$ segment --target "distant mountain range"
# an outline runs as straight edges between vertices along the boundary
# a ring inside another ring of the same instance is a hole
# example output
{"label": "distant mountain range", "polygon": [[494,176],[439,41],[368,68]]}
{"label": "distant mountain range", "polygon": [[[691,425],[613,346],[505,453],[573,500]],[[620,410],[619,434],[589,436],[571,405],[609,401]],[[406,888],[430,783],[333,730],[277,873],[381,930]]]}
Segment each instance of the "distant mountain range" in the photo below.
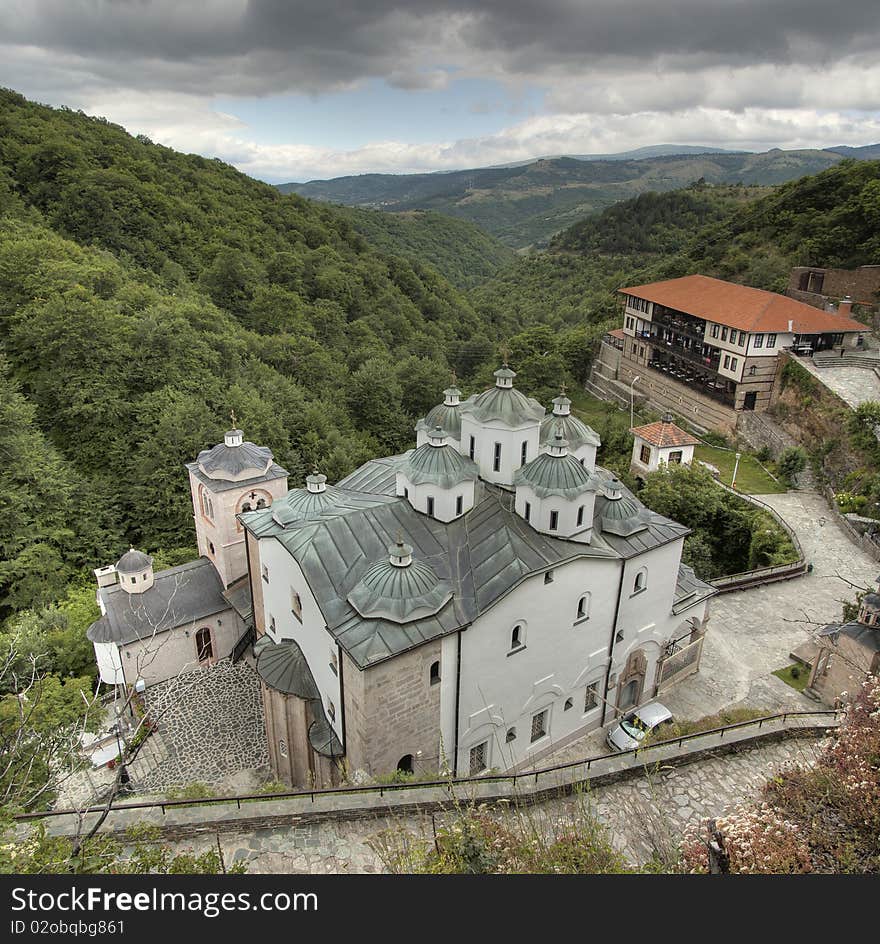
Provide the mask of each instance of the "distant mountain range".
{"label": "distant mountain range", "polygon": [[369,174],[278,185],[281,192],[295,192],[311,199],[393,212],[431,210],[472,221],[514,249],[545,245],[551,236],[587,215],[644,192],[676,190],[700,179],[713,184],[775,185],[822,171],[845,158],[880,159],[880,144],[854,148],[843,146],[825,149],[786,150],[774,149],[761,153],[728,151],[690,146],[658,145],[619,154],[551,157],[520,164],[438,173],[408,174]]}

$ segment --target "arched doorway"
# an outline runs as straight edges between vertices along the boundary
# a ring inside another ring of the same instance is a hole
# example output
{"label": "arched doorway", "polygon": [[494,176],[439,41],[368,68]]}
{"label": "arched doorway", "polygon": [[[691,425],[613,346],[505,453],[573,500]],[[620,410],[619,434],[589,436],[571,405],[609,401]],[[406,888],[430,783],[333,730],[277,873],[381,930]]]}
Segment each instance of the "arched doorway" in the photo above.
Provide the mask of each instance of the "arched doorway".
{"label": "arched doorway", "polygon": [[647,669],[647,658],[642,650],[636,650],[629,655],[624,670],[619,678],[617,705],[618,710],[622,712],[638,705],[641,700]]}
{"label": "arched doorway", "polygon": [[414,773],[413,762],[413,757],[410,753],[400,758],[397,767],[398,771],[406,774],[410,774]]}

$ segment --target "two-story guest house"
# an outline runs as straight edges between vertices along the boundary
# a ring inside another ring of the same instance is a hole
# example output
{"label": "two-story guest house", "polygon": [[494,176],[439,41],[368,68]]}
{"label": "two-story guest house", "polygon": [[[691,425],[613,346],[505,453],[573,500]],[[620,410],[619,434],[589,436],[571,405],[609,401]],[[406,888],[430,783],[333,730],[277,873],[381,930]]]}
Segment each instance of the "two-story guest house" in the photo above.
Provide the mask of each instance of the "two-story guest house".
{"label": "two-story guest house", "polygon": [[854,348],[867,327],[849,316],[848,310],[824,311],[779,294],[697,275],[620,289],[624,299],[623,345],[617,378],[660,408],[670,410],[704,428],[733,428],[738,411],[767,409],[775,382],[780,351],[789,351],[805,356],[821,350]]}

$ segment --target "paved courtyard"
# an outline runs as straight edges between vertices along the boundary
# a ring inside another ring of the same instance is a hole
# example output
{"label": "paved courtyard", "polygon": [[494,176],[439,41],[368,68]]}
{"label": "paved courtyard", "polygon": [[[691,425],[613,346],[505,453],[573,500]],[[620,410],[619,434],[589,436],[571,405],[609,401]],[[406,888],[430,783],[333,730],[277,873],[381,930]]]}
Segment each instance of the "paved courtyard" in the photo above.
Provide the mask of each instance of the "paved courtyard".
{"label": "paved courtyard", "polygon": [[798,361],[826,386],[853,408],[869,400],[880,401],[880,380],[872,369],[860,367],[843,367],[819,368],[813,365],[807,357]]}
{"label": "paved courtyard", "polygon": [[203,781],[217,788],[217,792],[234,792],[248,784],[251,771],[268,766],[268,754],[258,678],[251,666],[243,661],[236,664],[223,660],[210,668],[187,673],[147,690],[148,709],[159,721],[159,734],[148,739],[143,754],[132,774],[138,793],[163,793],[170,788]]}
{"label": "paved courtyard", "polygon": [[[764,745],[739,753],[710,758],[683,767],[662,769],[655,774],[598,788],[581,800],[570,798],[550,801],[531,808],[525,814],[535,826],[572,815],[579,801],[588,803],[610,830],[613,843],[636,865],[649,859],[654,842],[676,845],[687,826],[724,813],[757,796],[761,786],[775,771],[793,763],[813,763],[820,743],[819,739],[792,739]],[[393,821],[381,815],[357,820],[315,823],[218,836],[227,864],[243,860],[251,873],[372,873],[384,871],[384,866],[374,847],[383,832],[403,829],[426,841],[432,836],[433,824],[429,816],[400,816]],[[179,843],[178,848],[206,849],[217,845],[217,835],[208,835],[198,840]],[[451,814],[437,814],[438,824]]]}

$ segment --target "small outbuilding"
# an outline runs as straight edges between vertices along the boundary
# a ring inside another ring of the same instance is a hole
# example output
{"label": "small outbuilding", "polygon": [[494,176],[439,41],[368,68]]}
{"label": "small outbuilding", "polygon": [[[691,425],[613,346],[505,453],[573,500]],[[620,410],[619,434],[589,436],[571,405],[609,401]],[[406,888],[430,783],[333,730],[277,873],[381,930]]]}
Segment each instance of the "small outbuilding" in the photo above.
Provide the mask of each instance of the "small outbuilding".
{"label": "small outbuilding", "polygon": [[640,476],[656,471],[664,464],[676,464],[691,465],[695,446],[700,444],[700,440],[675,424],[670,413],[665,413],[661,421],[652,423],[631,429],[634,439],[631,467],[633,474]]}

